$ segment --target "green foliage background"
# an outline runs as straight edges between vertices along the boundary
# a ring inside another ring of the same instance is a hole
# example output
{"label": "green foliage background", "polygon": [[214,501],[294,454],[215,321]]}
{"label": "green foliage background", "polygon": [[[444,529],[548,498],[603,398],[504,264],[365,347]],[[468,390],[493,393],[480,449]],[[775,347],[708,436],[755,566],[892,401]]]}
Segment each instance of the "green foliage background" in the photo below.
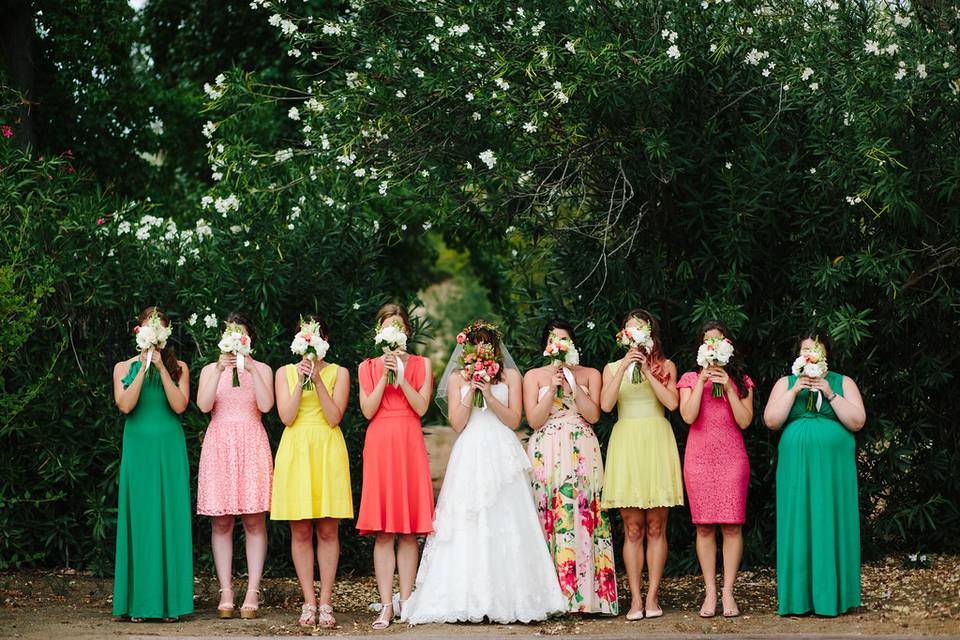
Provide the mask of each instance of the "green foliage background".
{"label": "green foliage background", "polygon": [[[869,416],[858,447],[864,552],[956,550],[960,521],[960,437],[955,427],[958,318],[960,124],[956,15],[945,2],[909,7],[899,20],[879,2],[765,3],[606,2],[527,2],[522,13],[491,2],[427,4],[412,1],[287,5],[152,0],[140,13],[114,0],[98,3],[34,2],[35,84],[21,96],[9,61],[0,66],[2,120],[16,135],[0,139],[0,410],[0,568],[67,564],[110,573],[122,418],[111,404],[112,363],[132,354],[130,327],[141,306],[160,303],[175,321],[175,342],[195,381],[217,340],[203,316],[245,309],[258,325],[257,357],[275,366],[285,363],[292,324],[301,312],[319,311],[332,326],[333,359],[352,368],[369,353],[370,322],[379,303],[394,299],[428,309],[422,349],[441,364],[455,332],[476,314],[500,319],[520,366],[537,365],[539,327],[553,314],[572,319],[587,363],[599,367],[616,356],[612,336],[624,310],[643,305],[660,317],[666,349],[682,371],[692,368],[699,322],[714,317],[728,322],[758,386],[755,424],[745,433],[752,466],[747,529],[747,563],[769,563],[773,556],[773,483],[777,439],[759,420],[767,393],[792,358],[792,335],[811,323],[829,329],[839,341],[830,366],[860,383]],[[695,569],[688,511],[672,511],[671,571]],[[364,424],[354,406],[345,421],[355,493],[359,488]],[[342,566],[349,571],[369,571],[368,547],[345,522]],[[269,571],[290,574],[285,526],[272,526]],[[193,407],[184,419],[194,473],[205,420]],[[209,567],[208,522],[196,518],[195,551],[200,566]],[[273,11],[299,28],[287,36],[267,21]],[[870,40],[899,47],[891,54],[866,51]],[[275,446],[281,426],[272,414],[264,419]],[[614,417],[605,417],[597,429],[605,443]],[[222,96],[203,96],[202,84],[217,83]],[[672,417],[681,448],[687,431],[676,415]],[[489,148],[498,161],[490,167],[478,155]],[[216,130],[209,141],[200,131],[208,120]],[[37,146],[21,144],[29,129]]]}

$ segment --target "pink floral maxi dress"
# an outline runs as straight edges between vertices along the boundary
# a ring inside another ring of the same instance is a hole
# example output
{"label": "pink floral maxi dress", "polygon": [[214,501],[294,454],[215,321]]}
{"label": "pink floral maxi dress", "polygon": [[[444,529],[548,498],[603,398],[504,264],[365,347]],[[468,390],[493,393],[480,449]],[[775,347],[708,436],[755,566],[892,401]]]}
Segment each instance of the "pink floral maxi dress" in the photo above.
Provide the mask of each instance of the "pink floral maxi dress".
{"label": "pink floral maxi dress", "polygon": [[[246,371],[239,375],[240,387],[232,387],[232,368],[227,368],[220,375],[210,422],[205,434],[200,455],[198,478],[197,513],[210,516],[235,515],[267,512],[271,509],[272,455],[269,440],[261,420],[261,414],[257,405],[252,374]],[[271,380],[269,370],[264,364],[248,360],[250,366],[261,366],[261,374]]]}
{"label": "pink floral maxi dress", "polygon": [[[603,482],[603,466],[599,442],[590,425],[574,408],[572,398],[566,396],[561,400],[556,400],[547,423],[530,437],[528,453],[532,463],[532,482],[539,516],[557,572],[562,592],[567,601],[567,611],[617,615],[618,607],[613,548],[609,522],[599,503]],[[541,387],[539,396],[554,390]],[[582,387],[578,392],[587,393]]]}

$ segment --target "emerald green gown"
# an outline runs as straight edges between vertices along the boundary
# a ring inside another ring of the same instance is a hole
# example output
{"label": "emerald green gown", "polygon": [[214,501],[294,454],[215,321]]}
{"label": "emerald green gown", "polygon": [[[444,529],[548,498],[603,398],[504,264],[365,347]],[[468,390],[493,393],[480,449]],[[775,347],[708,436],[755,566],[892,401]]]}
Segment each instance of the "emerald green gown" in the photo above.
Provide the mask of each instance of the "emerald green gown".
{"label": "emerald green gown", "polygon": [[[840,423],[827,400],[823,398],[820,410],[807,411],[808,390],[799,393],[787,419],[780,442],[776,475],[777,573],[778,613],[782,615],[813,613],[826,616],[835,616],[861,605],[859,512],[854,435]],[[842,395],[842,375],[829,371],[826,378],[833,392]],[[789,376],[788,389],[796,383],[796,376]]]}
{"label": "emerald green gown", "polygon": [[[185,439],[179,416],[170,408],[158,373],[152,370],[147,372],[136,407],[128,415],[124,426],[121,463],[119,473],[119,495],[113,609],[113,615],[143,618],[173,618],[193,612],[193,581],[190,478]],[[131,384],[140,368],[140,360],[135,360],[122,382],[125,389]]]}

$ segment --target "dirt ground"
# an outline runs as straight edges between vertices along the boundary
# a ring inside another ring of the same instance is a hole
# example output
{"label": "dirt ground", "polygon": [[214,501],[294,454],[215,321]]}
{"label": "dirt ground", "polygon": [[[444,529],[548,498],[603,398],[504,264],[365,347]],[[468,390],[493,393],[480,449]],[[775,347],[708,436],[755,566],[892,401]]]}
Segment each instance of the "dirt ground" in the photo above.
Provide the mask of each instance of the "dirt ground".
{"label": "dirt ground", "polygon": [[[627,623],[623,616],[616,618],[569,616],[534,625],[428,625],[413,627],[397,623],[382,633],[433,636],[472,635],[497,636],[574,635],[611,637],[685,634],[773,634],[955,635],[960,636],[960,556],[937,556],[928,569],[904,569],[900,558],[863,566],[863,610],[833,619],[808,616],[781,618],[775,615],[775,580],[770,570],[744,572],[738,580],[738,600],[743,614],[741,618],[702,620],[697,615],[703,588],[696,575],[665,579],[661,600],[666,615],[661,619]],[[0,574],[0,637],[39,639],[68,637],[73,640],[134,635],[151,636],[365,635],[374,633],[369,627],[375,615],[366,608],[377,599],[373,578],[344,578],[338,583],[334,598],[339,626],[333,630],[302,630],[296,626],[300,602],[299,589],[294,579],[271,579],[264,584],[264,602],[258,620],[216,620],[217,588],[213,579],[196,579],[196,613],[176,623],[148,622],[139,624],[111,621],[112,580],[96,578],[71,571],[53,572]],[[629,596],[625,585],[621,586],[621,606]]]}

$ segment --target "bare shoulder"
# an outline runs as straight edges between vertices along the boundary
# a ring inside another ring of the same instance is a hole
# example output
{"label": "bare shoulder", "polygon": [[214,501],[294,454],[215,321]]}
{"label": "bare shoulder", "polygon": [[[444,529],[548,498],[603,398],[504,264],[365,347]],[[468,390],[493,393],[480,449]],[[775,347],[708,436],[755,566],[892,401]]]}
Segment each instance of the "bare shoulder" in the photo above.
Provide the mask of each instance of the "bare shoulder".
{"label": "bare shoulder", "polygon": [[181,372],[181,376],[184,373],[189,373],[189,368],[186,362],[182,360],[178,360],[177,362],[180,369],[182,373]]}
{"label": "bare shoulder", "polygon": [[580,377],[589,380],[600,376],[600,372],[596,369],[591,367],[583,366],[578,366],[574,371],[575,377]]}
{"label": "bare shoulder", "polygon": [[120,361],[116,363],[114,369],[114,373],[124,372],[133,362],[137,360],[139,356],[135,356],[125,360]]}
{"label": "bare shoulder", "polygon": [[543,366],[528,370],[523,377],[524,380],[539,381],[548,377],[551,375],[550,371],[550,367]]}
{"label": "bare shoulder", "polygon": [[261,371],[262,375],[272,375],[272,368],[267,364],[261,361],[256,361],[256,365]]}
{"label": "bare shoulder", "polygon": [[522,375],[518,369],[508,368],[503,370],[503,378],[506,382],[521,383],[523,379]]}

